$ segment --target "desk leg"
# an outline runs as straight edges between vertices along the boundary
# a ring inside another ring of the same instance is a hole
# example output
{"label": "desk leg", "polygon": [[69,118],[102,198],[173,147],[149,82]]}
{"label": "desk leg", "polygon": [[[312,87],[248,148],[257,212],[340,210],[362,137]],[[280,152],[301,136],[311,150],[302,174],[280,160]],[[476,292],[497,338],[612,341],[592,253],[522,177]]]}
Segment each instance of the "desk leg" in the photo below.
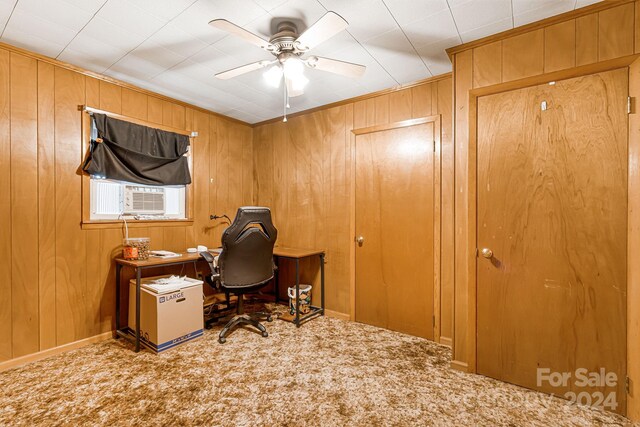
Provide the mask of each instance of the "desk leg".
{"label": "desk leg", "polygon": [[279,273],[279,257],[275,256],[274,259],[275,268],[274,277],[274,283],[275,299],[275,303],[277,304],[279,300],[279,283],[278,279]]}
{"label": "desk leg", "polygon": [[136,337],[135,344],[135,353],[139,352],[140,348],[140,308],[141,304],[140,297],[141,291],[140,293],[141,283],[141,268],[136,268],[136,329],[135,333]]}
{"label": "desk leg", "polygon": [[295,318],[296,327],[300,328],[300,303],[299,298],[300,294],[299,289],[300,282],[299,275],[299,258],[296,258],[295,261],[296,266],[295,270],[296,278],[295,284],[296,314],[296,320]]}
{"label": "desk leg", "polygon": [[322,309],[321,313],[324,317],[325,305],[325,291],[324,287],[325,277],[325,254],[321,252],[320,257],[321,281],[321,309]]}
{"label": "desk leg", "polygon": [[194,278],[197,279],[198,279],[198,272],[197,265],[197,261],[193,261],[194,274]]}
{"label": "desk leg", "polygon": [[115,328],[116,332],[115,337],[117,340],[119,337],[118,332],[120,329],[120,296],[121,278],[121,274],[122,266],[118,263],[116,263],[116,282],[115,311],[116,309],[115,316]]}

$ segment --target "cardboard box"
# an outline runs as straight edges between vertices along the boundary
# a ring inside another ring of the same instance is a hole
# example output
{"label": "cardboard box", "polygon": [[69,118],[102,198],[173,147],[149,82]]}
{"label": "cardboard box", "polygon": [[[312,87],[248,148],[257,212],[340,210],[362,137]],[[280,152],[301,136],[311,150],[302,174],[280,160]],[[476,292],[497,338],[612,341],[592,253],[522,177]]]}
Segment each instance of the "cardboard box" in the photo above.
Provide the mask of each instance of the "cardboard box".
{"label": "cardboard box", "polygon": [[[141,287],[146,282],[150,282],[165,276],[143,278],[141,284],[140,331],[142,344],[153,351],[159,353],[193,340],[203,335],[203,282],[195,279],[186,278],[187,283],[168,293],[156,293]],[[135,335],[136,279],[130,281],[129,296],[129,318],[128,322],[129,332]]]}

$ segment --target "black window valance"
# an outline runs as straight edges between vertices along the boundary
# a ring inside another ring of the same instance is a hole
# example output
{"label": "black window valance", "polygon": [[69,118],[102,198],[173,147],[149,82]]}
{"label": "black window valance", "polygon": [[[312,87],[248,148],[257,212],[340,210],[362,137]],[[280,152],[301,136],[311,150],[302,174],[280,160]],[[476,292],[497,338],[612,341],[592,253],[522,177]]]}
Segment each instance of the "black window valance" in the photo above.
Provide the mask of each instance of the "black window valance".
{"label": "black window valance", "polygon": [[94,113],[92,119],[96,132],[92,132],[89,155],[83,166],[83,170],[90,174],[116,180],[149,185],[184,185],[192,183],[188,165],[188,160],[184,155],[189,149],[189,137],[181,134],[165,131],[120,120],[102,114]]}

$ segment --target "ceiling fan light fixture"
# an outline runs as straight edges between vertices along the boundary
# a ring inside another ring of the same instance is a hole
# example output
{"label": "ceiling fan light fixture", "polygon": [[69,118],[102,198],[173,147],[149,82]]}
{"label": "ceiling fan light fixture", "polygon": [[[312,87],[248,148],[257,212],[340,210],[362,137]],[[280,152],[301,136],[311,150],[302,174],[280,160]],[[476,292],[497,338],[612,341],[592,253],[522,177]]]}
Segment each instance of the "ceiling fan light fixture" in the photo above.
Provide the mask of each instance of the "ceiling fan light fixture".
{"label": "ceiling fan light fixture", "polygon": [[283,66],[285,77],[291,80],[295,81],[301,78],[304,78],[304,64],[300,58],[296,57],[290,57],[284,61]]}
{"label": "ceiling fan light fixture", "polygon": [[267,70],[263,75],[264,78],[267,84],[272,87],[277,88],[279,87],[282,79],[283,73],[283,68],[279,65],[275,65]]}
{"label": "ceiling fan light fixture", "polygon": [[297,78],[292,79],[292,88],[294,92],[302,92],[309,81],[304,75],[305,74],[299,74]]}

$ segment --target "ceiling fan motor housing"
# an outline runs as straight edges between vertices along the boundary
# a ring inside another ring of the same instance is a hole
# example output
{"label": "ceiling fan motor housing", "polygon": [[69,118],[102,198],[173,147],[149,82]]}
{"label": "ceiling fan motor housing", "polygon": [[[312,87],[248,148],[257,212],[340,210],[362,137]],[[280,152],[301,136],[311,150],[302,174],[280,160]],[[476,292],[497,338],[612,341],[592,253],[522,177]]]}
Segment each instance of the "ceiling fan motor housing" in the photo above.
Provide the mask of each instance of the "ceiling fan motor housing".
{"label": "ceiling fan motor housing", "polygon": [[278,32],[272,36],[269,42],[277,48],[272,52],[277,55],[280,61],[283,62],[286,58],[281,59],[279,54],[286,53],[294,54],[298,56],[308,50],[294,43],[299,36],[297,26],[293,23],[289,21],[283,21],[278,24],[277,28]]}

